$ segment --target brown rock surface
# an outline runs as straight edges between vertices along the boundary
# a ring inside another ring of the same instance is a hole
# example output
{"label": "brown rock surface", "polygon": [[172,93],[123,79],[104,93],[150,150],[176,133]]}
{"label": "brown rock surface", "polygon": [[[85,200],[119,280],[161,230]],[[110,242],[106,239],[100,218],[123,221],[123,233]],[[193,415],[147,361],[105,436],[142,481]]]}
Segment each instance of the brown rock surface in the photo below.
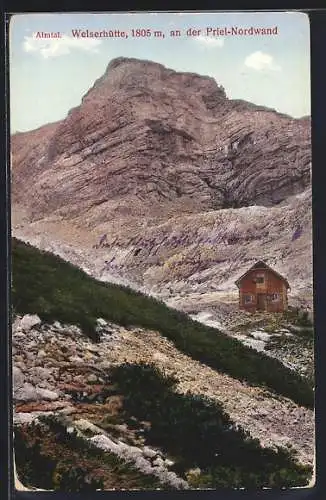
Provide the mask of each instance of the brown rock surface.
{"label": "brown rock surface", "polygon": [[223,207],[256,204],[271,206],[304,189],[310,182],[310,119],[295,119],[249,103],[228,99],[223,88],[212,78],[189,73],[178,73],[154,62],[119,58],[109,64],[105,73],[83,97],[81,105],[71,110],[65,119],[32,132],[16,134],[12,140],[13,165],[12,184],[13,202],[28,208],[29,216],[32,220],[55,214],[91,228],[104,222],[108,224],[114,214],[122,218],[122,224],[130,225],[130,219],[141,214],[149,217],[181,212],[188,213]]}

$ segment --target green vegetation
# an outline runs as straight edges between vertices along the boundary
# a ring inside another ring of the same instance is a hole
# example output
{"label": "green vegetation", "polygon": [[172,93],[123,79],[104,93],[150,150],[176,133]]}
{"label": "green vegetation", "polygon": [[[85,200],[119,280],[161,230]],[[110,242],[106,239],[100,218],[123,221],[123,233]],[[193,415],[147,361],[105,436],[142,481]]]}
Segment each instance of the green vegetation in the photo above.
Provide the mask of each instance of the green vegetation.
{"label": "green vegetation", "polygon": [[49,253],[43,252],[14,239],[12,244],[13,272],[12,300],[14,311],[21,314],[32,313],[37,314],[45,321],[51,322],[57,320],[65,323],[78,325],[94,341],[100,340],[95,328],[97,318],[101,317],[123,326],[137,326],[158,331],[173,342],[177,348],[193,358],[217,370],[254,385],[258,385],[290,398],[299,404],[308,407],[313,407],[314,399],[311,383],[276,360],[245,346],[239,341],[215,329],[192,320],[184,313],[170,309],[163,303],[125,287],[99,282],[92,278],[76,267]]}
{"label": "green vegetation", "polygon": [[[44,489],[52,489],[52,478],[56,465],[56,461],[43,454],[41,450],[41,443],[39,438],[29,442],[25,428],[15,427],[15,434],[14,444],[15,450],[15,461],[19,478],[23,483],[26,486],[38,487]],[[34,423],[30,427],[31,432],[33,432],[35,428]]]}
{"label": "green vegetation", "polygon": [[[85,468],[76,466],[75,462],[65,459],[61,459],[59,454],[56,456],[55,451],[59,449],[55,445],[51,454],[47,452],[46,447],[49,441],[52,442],[51,437],[51,433],[42,432],[42,428],[33,424],[28,429],[16,427],[15,431],[15,447],[16,463],[19,477],[24,485],[46,489],[66,491],[92,491],[103,488],[103,483],[102,479],[96,479],[90,475]],[[65,454],[67,457],[67,452],[65,449]]]}
{"label": "green vegetation", "polygon": [[292,307],[283,313],[284,317],[290,322],[299,326],[306,327],[311,327],[314,325],[309,317],[309,315],[308,311],[304,309],[302,311],[299,307],[294,308]]}
{"label": "green vegetation", "polygon": [[[195,396],[189,393],[181,394],[175,392],[176,379],[164,375],[154,366],[143,364],[126,364],[110,369],[110,380],[116,385],[117,391],[123,395],[124,420],[133,415],[140,421],[146,420],[151,424],[144,429],[144,437],[149,444],[160,447],[175,459],[175,471],[187,477],[191,486],[200,488],[241,487],[249,488],[302,486],[307,484],[311,476],[311,467],[299,464],[287,449],[280,448],[276,450],[261,447],[259,441],[252,438],[248,432],[235,425],[219,404],[201,396]],[[191,476],[186,473],[192,468],[200,468],[200,474]]]}
{"label": "green vegetation", "polygon": [[289,310],[285,312],[285,316],[290,323],[289,330],[293,333],[300,337],[304,338],[312,344],[314,339],[314,328],[313,323],[309,317],[308,311],[304,310],[300,310],[299,308],[289,309]]}
{"label": "green vegetation", "polygon": [[68,433],[64,425],[53,417],[43,417],[41,424],[24,425],[15,427],[15,457],[18,476],[24,485],[39,488],[70,492],[81,492],[94,491],[98,489],[156,489],[161,485],[156,477],[149,475],[145,475],[135,469],[131,465],[124,462],[115,455],[98,449],[83,438],[77,436],[75,432]]}

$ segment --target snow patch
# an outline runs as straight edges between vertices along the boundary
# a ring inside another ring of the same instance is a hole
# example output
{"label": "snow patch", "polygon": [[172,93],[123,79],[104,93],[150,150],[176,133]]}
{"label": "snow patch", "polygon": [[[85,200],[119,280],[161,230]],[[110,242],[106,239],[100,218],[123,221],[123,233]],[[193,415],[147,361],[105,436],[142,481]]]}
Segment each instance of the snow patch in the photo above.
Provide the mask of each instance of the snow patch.
{"label": "snow patch", "polygon": [[266,332],[261,330],[257,330],[257,331],[250,332],[250,336],[254,337],[254,339],[265,341],[268,341],[270,338],[271,336],[272,335]]}
{"label": "snow patch", "polygon": [[264,351],[265,349],[265,342],[262,340],[254,339],[250,338],[243,341],[243,344],[256,350],[260,352]]}
{"label": "snow patch", "polygon": [[209,326],[218,329],[222,331],[224,330],[223,323],[222,325],[221,321],[216,318],[214,319],[210,319],[215,317],[212,313],[203,311],[204,312],[198,312],[200,313],[194,315],[190,315],[190,317],[194,320],[199,322],[207,326]]}

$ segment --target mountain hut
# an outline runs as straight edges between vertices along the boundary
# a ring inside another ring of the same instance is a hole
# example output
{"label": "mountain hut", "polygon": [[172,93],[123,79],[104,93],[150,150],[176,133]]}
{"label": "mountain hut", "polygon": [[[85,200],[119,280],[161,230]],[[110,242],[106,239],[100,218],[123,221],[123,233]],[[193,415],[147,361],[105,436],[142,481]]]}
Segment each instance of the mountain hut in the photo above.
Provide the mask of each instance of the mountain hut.
{"label": "mountain hut", "polygon": [[281,275],[270,267],[264,261],[258,261],[235,282],[239,290],[239,308],[251,312],[259,311],[276,312],[281,312],[287,309],[288,305],[288,299],[287,295],[290,288],[288,281]]}

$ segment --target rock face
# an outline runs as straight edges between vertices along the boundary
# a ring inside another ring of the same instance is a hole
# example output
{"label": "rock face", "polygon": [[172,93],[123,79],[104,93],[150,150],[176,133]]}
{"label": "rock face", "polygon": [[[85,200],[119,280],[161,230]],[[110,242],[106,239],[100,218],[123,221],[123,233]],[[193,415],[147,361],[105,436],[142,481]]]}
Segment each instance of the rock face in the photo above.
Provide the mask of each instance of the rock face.
{"label": "rock face", "polygon": [[54,214],[91,226],[110,221],[114,212],[122,217],[142,214],[147,215],[182,212],[197,212],[215,208],[256,204],[270,206],[300,192],[310,183],[310,127],[308,119],[294,119],[246,102],[230,100],[214,79],[190,73],[179,73],[153,62],[119,58],[110,62],[105,73],[83,97],[81,105],[71,110],[64,120],[28,133],[16,134],[12,141],[13,163],[13,202],[28,207],[31,220]]}
{"label": "rock face", "polygon": [[84,96],[80,105],[70,111],[65,119],[30,132],[17,134],[12,137],[12,172],[13,228],[14,235],[58,254],[100,279],[124,283],[167,300],[171,305],[195,312],[218,298],[236,303],[238,293],[233,281],[257,260],[263,260],[287,277],[293,291],[289,303],[311,305],[312,273],[310,163],[310,118],[295,119],[247,102],[228,99],[224,89],[211,78],[190,73],[179,73],[154,62],[120,58],[110,62],[105,73]]}

